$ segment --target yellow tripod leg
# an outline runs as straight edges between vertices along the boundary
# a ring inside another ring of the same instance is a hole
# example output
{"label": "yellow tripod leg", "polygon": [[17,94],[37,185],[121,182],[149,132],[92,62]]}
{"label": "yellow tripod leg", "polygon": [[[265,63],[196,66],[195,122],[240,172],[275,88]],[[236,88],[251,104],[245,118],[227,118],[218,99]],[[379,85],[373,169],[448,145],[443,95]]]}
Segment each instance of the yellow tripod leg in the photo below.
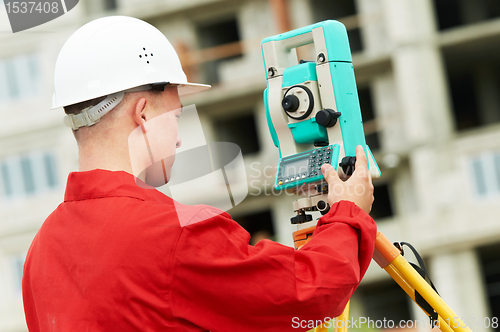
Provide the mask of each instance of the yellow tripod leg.
{"label": "yellow tripod leg", "polygon": [[328,328],[323,327],[323,324],[321,324],[315,328],[314,331],[315,332],[327,332],[328,330]]}
{"label": "yellow tripod leg", "polygon": [[[395,268],[392,263],[384,268],[386,271],[398,284],[407,294],[420,308],[426,315],[430,315],[422,308],[421,308],[415,300],[415,290],[412,286],[407,283]],[[439,329],[444,332],[454,332],[445,321],[439,316]]]}
{"label": "yellow tripod leg", "polygon": [[335,332],[347,332],[348,330],[348,323],[349,315],[350,301],[349,301],[346,306],[342,314],[336,318],[335,323]]}
{"label": "yellow tripod leg", "polygon": [[[349,311],[350,301],[349,301],[341,315],[335,318],[335,332],[347,332],[348,330],[347,322],[349,318]],[[327,332],[328,328],[324,327],[322,323],[314,329],[314,332]]]}
{"label": "yellow tripod leg", "polygon": [[398,249],[393,246],[390,242],[383,234],[379,232],[376,239],[376,249],[374,255],[374,259],[381,267],[385,269],[410,297],[415,301],[415,291],[417,291],[425,300],[438,314],[440,318],[439,323],[442,331],[471,332],[470,330],[444,301],[408,262],[401,255]]}
{"label": "yellow tripod leg", "polygon": [[456,314],[432,288],[400,254],[395,260],[391,263],[402,276],[421,295],[447,324],[452,329],[456,332],[471,332],[471,331],[464,322],[462,322]]}

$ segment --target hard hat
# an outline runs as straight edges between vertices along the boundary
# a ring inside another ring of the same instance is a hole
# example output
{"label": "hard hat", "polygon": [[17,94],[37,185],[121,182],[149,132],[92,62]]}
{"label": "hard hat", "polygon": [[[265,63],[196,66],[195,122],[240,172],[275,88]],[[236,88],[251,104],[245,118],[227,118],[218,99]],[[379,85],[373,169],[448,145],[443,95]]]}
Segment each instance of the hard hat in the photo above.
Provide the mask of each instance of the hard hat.
{"label": "hard hat", "polygon": [[[76,31],[66,42],[60,52],[56,62],[54,79],[55,89],[53,97],[52,109],[70,105],[132,89],[140,90],[142,86],[161,83],[178,85],[179,96],[208,89],[209,85],[189,83],[182,69],[180,61],[172,45],[160,31],[151,25],[141,20],[135,18],[122,16],[113,16],[97,19],[88,23]],[[97,122],[104,114],[96,111]]]}

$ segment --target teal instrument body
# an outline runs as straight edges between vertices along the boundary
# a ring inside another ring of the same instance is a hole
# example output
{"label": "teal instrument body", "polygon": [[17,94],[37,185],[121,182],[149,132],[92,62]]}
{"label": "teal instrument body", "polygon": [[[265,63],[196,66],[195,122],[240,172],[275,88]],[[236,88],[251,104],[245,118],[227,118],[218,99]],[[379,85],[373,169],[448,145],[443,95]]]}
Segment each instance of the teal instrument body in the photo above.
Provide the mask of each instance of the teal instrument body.
{"label": "teal instrument body", "polygon": [[[370,171],[373,177],[380,177],[380,171],[369,148],[366,144],[360,106],[347,33],[344,25],[337,21],[329,20],[264,39],[261,44],[268,88],[264,92],[264,100],[268,125],[274,144],[279,148],[280,159],[275,184],[276,189],[285,189],[320,182],[323,178],[321,173],[310,168],[310,162],[307,170],[297,169],[296,174],[292,172],[292,166],[305,166],[304,162],[297,162],[306,156],[310,157],[319,150],[324,153],[324,148],[329,148],[331,157],[320,161],[329,163],[336,169],[340,164],[345,172],[349,172],[348,165],[354,165],[357,144],[363,146],[367,157]],[[315,60],[298,62],[295,48],[308,44],[314,44]],[[313,165],[317,167],[319,157]]]}

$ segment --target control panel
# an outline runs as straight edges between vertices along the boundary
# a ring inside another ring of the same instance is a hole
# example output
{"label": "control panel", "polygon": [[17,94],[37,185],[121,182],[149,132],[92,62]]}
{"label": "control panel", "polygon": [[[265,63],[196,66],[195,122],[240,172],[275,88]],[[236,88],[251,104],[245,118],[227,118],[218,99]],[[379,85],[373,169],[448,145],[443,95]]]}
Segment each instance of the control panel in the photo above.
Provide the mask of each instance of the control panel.
{"label": "control panel", "polygon": [[[321,171],[321,166],[326,163],[331,165],[337,170],[336,160],[337,162],[340,150],[340,145],[336,144],[317,148],[280,159],[277,174],[275,186],[276,189],[287,189],[293,187],[297,187],[305,184],[309,184],[321,181],[324,178]],[[335,161],[333,165],[331,160]]]}

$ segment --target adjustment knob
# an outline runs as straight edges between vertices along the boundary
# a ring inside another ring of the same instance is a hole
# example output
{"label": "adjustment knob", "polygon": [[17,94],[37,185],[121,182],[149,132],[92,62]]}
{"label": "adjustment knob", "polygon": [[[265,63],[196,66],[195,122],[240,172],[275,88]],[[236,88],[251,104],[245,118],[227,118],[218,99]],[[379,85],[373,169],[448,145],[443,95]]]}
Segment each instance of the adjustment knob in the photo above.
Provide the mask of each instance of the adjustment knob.
{"label": "adjustment knob", "polygon": [[299,214],[296,216],[291,218],[291,223],[294,224],[300,224],[305,222],[312,221],[312,215],[308,214]]}
{"label": "adjustment knob", "polygon": [[284,110],[288,113],[295,112],[299,107],[300,103],[298,97],[297,97],[294,95],[288,95],[282,99],[282,106]]}
{"label": "adjustment knob", "polygon": [[336,112],[330,109],[325,109],[318,112],[317,111],[316,118],[316,122],[320,125],[329,128],[329,127],[333,127],[337,122],[338,116],[339,118],[341,114],[340,112]]}
{"label": "adjustment knob", "polygon": [[355,169],[356,157],[354,156],[355,157],[345,156],[339,164],[339,166],[341,166],[343,171],[347,176],[351,176]]}
{"label": "adjustment knob", "polygon": [[320,212],[323,216],[324,215],[329,212],[330,208],[329,203],[322,200],[320,200],[317,204],[317,208]]}

